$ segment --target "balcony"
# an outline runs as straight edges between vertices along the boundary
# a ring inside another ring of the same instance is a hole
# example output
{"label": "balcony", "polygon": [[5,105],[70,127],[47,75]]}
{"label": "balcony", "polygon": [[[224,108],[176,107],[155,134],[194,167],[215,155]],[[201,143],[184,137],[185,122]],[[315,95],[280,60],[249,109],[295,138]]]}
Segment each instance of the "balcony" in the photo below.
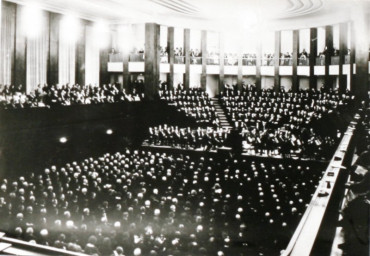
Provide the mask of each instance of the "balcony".
{"label": "balcony", "polygon": [[309,58],[304,58],[306,59],[302,58],[299,58],[298,61],[298,65],[301,66],[309,66]]}
{"label": "balcony", "polygon": [[209,65],[218,65],[220,64],[220,60],[218,56],[214,56],[216,57],[208,57],[206,60],[206,64]]}
{"label": "balcony", "polygon": [[331,59],[331,63],[329,64],[334,65],[339,65],[340,59],[340,57],[338,56],[332,56]]}
{"label": "balcony", "polygon": [[237,66],[238,64],[238,58],[224,58],[224,65],[227,66]]}
{"label": "balcony", "polygon": [[160,63],[163,64],[167,64],[168,62],[168,56],[160,56]]}
{"label": "balcony", "polygon": [[280,58],[279,60],[280,66],[292,66],[292,58]]}
{"label": "balcony", "polygon": [[319,56],[321,57],[316,57],[316,64],[315,62],[316,66],[325,66],[325,56]]}
{"label": "balcony", "polygon": [[185,56],[175,56],[174,59],[174,64],[185,64]]}
{"label": "balcony", "polygon": [[350,59],[351,55],[345,55],[344,65],[345,64],[350,64]]}
{"label": "balcony", "polygon": [[242,65],[245,66],[256,66],[256,58],[243,58],[242,61]]}
{"label": "balcony", "polygon": [[261,65],[264,66],[274,66],[275,61],[274,60],[273,58],[263,58],[262,61]]}
{"label": "balcony", "polygon": [[202,57],[190,57],[190,64],[197,65],[201,65],[202,63]]}
{"label": "balcony", "polygon": [[129,56],[129,61],[132,62],[144,62],[144,57],[145,59],[144,53],[131,53]]}
{"label": "balcony", "polygon": [[123,62],[123,55],[120,53],[110,53],[109,56],[109,62]]}

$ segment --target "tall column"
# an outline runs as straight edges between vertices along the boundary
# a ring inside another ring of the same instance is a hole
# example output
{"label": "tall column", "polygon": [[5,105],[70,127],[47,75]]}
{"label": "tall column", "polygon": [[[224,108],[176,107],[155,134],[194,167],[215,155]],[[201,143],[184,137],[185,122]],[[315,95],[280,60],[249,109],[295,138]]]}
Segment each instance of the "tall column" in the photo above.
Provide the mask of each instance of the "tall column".
{"label": "tall column", "polygon": [[160,36],[160,26],[154,23],[146,23],[145,26],[145,95],[147,99],[151,100],[155,98],[159,81],[160,74],[159,71],[159,60],[160,52],[159,54]]}
{"label": "tall column", "polygon": [[61,14],[51,13],[49,15],[49,44],[48,59],[47,82],[50,85],[54,85],[59,83],[59,42],[60,24]]}
{"label": "tall column", "polygon": [[220,33],[219,39],[220,53],[219,51],[220,57],[220,62],[219,69],[220,67],[219,79],[218,88],[218,92],[220,92],[223,90],[224,84],[225,75],[224,72],[225,62],[224,45],[224,34],[222,33]]}
{"label": "tall column", "polygon": [[330,25],[325,27],[325,35],[326,39],[325,40],[326,45],[325,58],[325,87],[327,90],[333,86],[333,78],[330,76],[329,71],[329,67],[331,64],[331,58],[333,55],[334,50],[333,45],[333,26]]}
{"label": "tall column", "polygon": [[109,50],[106,48],[100,50],[100,58],[99,56],[100,62],[99,80],[99,84],[101,85],[110,83],[110,77],[107,66],[108,66],[109,58]]}
{"label": "tall column", "polygon": [[368,71],[369,67],[368,60],[369,62],[369,39],[368,35],[369,27],[369,22],[368,17],[366,14],[367,9],[362,6],[358,6],[355,11],[354,24],[354,33],[350,33],[355,35],[355,57],[356,71],[355,80],[353,86],[354,92],[358,101],[368,100],[369,80],[369,75]]}
{"label": "tall column", "polygon": [[173,87],[174,75],[174,27],[168,27],[167,40],[167,48],[169,61],[170,67],[170,73],[167,74],[167,83],[169,87],[169,89],[172,89]]}
{"label": "tall column", "polygon": [[238,69],[237,80],[239,89],[242,89],[243,75],[243,68],[242,70],[243,64],[243,56],[242,47],[240,43],[238,45],[238,51],[237,55],[238,59]]}
{"label": "tall column", "polygon": [[123,54],[123,80],[122,89],[128,90],[129,88],[130,77],[129,68],[129,51],[124,51]]}
{"label": "tall column", "polygon": [[349,85],[351,92],[354,88],[353,89],[354,84],[354,66],[356,53],[355,44],[355,36],[354,32],[355,30],[353,21],[352,20],[349,24],[351,31],[350,50],[351,48],[350,57],[350,62],[349,79]]}
{"label": "tall column", "polygon": [[317,78],[314,73],[314,69],[316,60],[317,52],[317,28],[311,28],[310,31],[310,50],[309,63],[310,67],[309,78],[309,85],[310,89],[316,89],[317,87]]}
{"label": "tall column", "polygon": [[345,63],[345,56],[347,52],[348,48],[347,44],[348,34],[348,28],[347,23],[340,23],[339,27],[340,31],[340,35],[339,64],[339,91],[342,93],[346,91],[347,85],[347,78],[343,73],[343,66]]}
{"label": "tall column", "polygon": [[292,88],[293,92],[297,92],[299,88],[299,82],[297,72],[298,63],[299,47],[299,30],[294,30],[293,33],[293,47],[292,66]]}
{"label": "tall column", "polygon": [[202,30],[201,35],[201,42],[202,60],[202,64],[201,83],[201,88],[204,90],[206,90],[206,81],[207,75],[206,71],[207,61],[207,31]]}
{"label": "tall column", "polygon": [[276,91],[280,90],[280,77],[279,72],[280,56],[281,46],[280,48],[281,40],[281,31],[276,31],[275,34],[275,47],[274,66],[274,90]]}
{"label": "tall column", "polygon": [[185,61],[185,66],[184,83],[184,87],[185,89],[189,89],[190,85],[190,29],[184,29],[184,43]]}
{"label": "tall column", "polygon": [[108,71],[109,54],[110,50],[112,47],[112,37],[111,39],[112,33],[111,35],[112,31],[110,30],[109,30],[107,35],[109,38],[108,44],[100,49],[99,63],[100,67],[99,74],[99,84],[101,85],[110,83],[110,75]]}
{"label": "tall column", "polygon": [[262,55],[262,42],[260,36],[257,44],[256,55],[256,88],[257,90],[261,90],[261,73]]}
{"label": "tall column", "polygon": [[14,66],[14,72],[12,72],[12,75],[14,83],[17,86],[21,84],[23,85],[23,89],[26,93],[26,57],[27,43],[27,39],[25,34],[22,28],[22,19],[21,14],[23,6],[17,4],[16,9],[16,30],[15,37]]}
{"label": "tall column", "polygon": [[81,21],[81,28],[78,35],[76,42],[76,55],[75,76],[75,81],[76,83],[81,85],[85,85],[85,67],[86,47],[86,26],[85,22]]}

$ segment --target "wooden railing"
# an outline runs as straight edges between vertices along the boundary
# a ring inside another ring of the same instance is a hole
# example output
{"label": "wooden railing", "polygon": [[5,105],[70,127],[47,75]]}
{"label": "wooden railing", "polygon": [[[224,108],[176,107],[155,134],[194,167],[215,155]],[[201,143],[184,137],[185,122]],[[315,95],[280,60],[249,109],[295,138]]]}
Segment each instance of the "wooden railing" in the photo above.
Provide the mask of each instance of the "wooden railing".
{"label": "wooden railing", "polygon": [[12,238],[6,237],[4,233],[0,233],[0,254],[3,255],[50,255],[73,256],[85,256],[88,254],[79,253],[65,250],[48,246],[36,244],[31,243]]}
{"label": "wooden railing", "polygon": [[360,118],[358,114],[350,124],[343,136],[343,137],[324,174],[301,220],[286,249],[281,254],[281,256],[307,256],[311,254],[321,226],[325,214],[328,210],[328,206],[333,194],[334,188],[337,182],[339,174],[342,172],[345,167],[343,166],[345,157],[348,157],[350,147],[357,124],[357,120]]}

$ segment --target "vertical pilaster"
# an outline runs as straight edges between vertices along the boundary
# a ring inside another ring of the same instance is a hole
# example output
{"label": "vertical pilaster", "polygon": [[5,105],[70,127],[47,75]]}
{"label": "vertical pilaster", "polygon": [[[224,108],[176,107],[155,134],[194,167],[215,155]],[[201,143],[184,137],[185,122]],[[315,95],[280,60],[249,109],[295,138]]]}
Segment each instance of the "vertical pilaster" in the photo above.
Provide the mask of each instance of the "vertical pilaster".
{"label": "vertical pilaster", "polygon": [[169,89],[172,89],[174,85],[173,86],[174,76],[174,27],[168,27],[167,40],[167,47],[169,62],[170,67],[170,71],[167,75],[167,83],[169,87]]}
{"label": "vertical pilaster", "polygon": [[224,84],[225,75],[224,71],[225,63],[225,59],[224,42],[224,34],[222,33],[220,33],[219,42],[220,50],[219,55],[220,53],[220,64],[219,66],[220,70],[219,77],[218,92],[221,92],[223,88]]}
{"label": "vertical pilaster", "polygon": [[367,9],[363,6],[359,5],[356,10],[356,16],[354,20],[354,33],[350,33],[355,35],[355,59],[356,69],[355,80],[353,86],[354,92],[358,101],[362,101],[363,100],[368,101],[369,79],[369,51],[369,38],[368,36],[369,26],[368,16],[366,13]]}
{"label": "vertical pilaster", "polygon": [[207,75],[206,71],[207,61],[207,31],[202,30],[201,35],[201,42],[202,60],[202,64],[201,83],[201,88],[204,90],[206,90],[206,79]]}
{"label": "vertical pilaster", "polygon": [[75,75],[75,79],[76,83],[81,85],[85,85],[85,68],[86,48],[86,25],[83,21],[80,28],[78,36],[76,42],[76,56]]}
{"label": "vertical pilaster", "polygon": [[349,82],[349,86],[351,91],[353,90],[354,82],[354,66],[356,53],[355,44],[355,34],[354,32],[355,30],[353,21],[352,20],[349,24],[351,31],[350,49],[351,49],[350,55],[350,59]]}
{"label": "vertical pilaster", "polygon": [[317,28],[311,28],[310,31],[310,50],[309,63],[310,67],[309,84],[310,89],[316,89],[317,87],[317,78],[314,73],[314,69],[316,60],[317,52]]}
{"label": "vertical pilaster", "polygon": [[129,88],[130,77],[129,68],[129,53],[130,52],[127,51],[123,52],[123,82],[122,89],[128,90]]}
{"label": "vertical pilaster", "polygon": [[334,52],[333,43],[333,26],[330,25],[325,27],[325,35],[326,41],[325,39],[326,44],[325,57],[325,87],[327,90],[333,86],[333,80],[329,73],[329,67],[331,64],[331,56],[332,58]]}
{"label": "vertical pilaster", "polygon": [[16,28],[15,37],[14,66],[14,72],[12,72],[12,76],[13,78],[12,80],[16,86],[21,85],[23,85],[23,90],[26,91],[26,57],[27,43],[27,39],[25,33],[24,28],[22,28],[22,14],[21,16],[23,6],[17,4],[16,9]]}
{"label": "vertical pilaster", "polygon": [[160,30],[160,26],[154,23],[146,23],[145,26],[145,92],[146,98],[150,100],[154,99],[156,94],[160,76],[159,69],[159,60]]}
{"label": "vertical pilaster", "polygon": [[238,44],[238,51],[237,55],[238,59],[238,68],[237,81],[239,89],[243,88],[242,87],[243,77],[243,68],[242,70],[243,64],[243,55],[242,48],[241,44]]}
{"label": "vertical pilaster", "polygon": [[112,31],[109,30],[108,33],[109,40],[107,45],[101,48],[99,54],[100,54],[99,59],[100,59],[99,66],[100,64],[99,75],[99,84],[101,85],[110,83],[110,76],[108,70],[109,54],[110,50],[112,47],[112,40],[111,36]]}
{"label": "vertical pilaster", "polygon": [[54,85],[59,83],[59,39],[61,14],[51,13],[49,15],[49,41],[48,58],[47,81],[48,85]]}
{"label": "vertical pilaster", "polygon": [[279,72],[280,56],[281,46],[280,48],[281,42],[281,31],[276,31],[275,34],[275,46],[274,65],[274,90],[276,91],[280,90],[280,76]]}
{"label": "vertical pilaster", "polygon": [[261,90],[261,73],[262,55],[262,42],[260,37],[257,44],[256,55],[256,88],[257,90]]}
{"label": "vertical pilaster", "polygon": [[293,92],[297,92],[299,88],[299,84],[297,72],[298,64],[299,46],[299,30],[294,30],[293,33],[293,47],[292,66],[293,70],[292,75],[292,90]]}
{"label": "vertical pilaster", "polygon": [[339,26],[340,39],[339,60],[339,91],[342,93],[346,91],[347,85],[347,79],[345,75],[343,75],[343,66],[345,63],[345,56],[347,52],[348,48],[347,42],[348,36],[348,27],[347,23],[340,23]]}
{"label": "vertical pilaster", "polygon": [[184,85],[185,89],[189,89],[190,85],[190,29],[184,29],[184,43],[185,61],[185,68],[184,81]]}

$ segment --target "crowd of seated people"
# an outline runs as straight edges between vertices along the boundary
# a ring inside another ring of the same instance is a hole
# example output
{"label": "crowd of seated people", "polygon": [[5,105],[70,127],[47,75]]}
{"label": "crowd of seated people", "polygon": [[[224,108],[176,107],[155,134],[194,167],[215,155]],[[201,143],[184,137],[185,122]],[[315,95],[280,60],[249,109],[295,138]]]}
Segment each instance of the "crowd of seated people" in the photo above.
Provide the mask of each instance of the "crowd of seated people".
{"label": "crowd of seated people", "polygon": [[160,153],[127,149],[123,153],[107,154],[98,158],[89,158],[79,162],[68,163],[62,166],[52,166],[37,174],[29,172],[24,176],[0,178],[0,230],[13,237],[36,243],[93,255],[188,255],[279,255],[280,251],[285,248],[309,201],[322,174],[322,168],[312,168],[306,163],[275,163],[264,160],[253,161],[244,159],[228,158],[218,160],[208,157]]}
{"label": "crowd of seated people", "polygon": [[248,128],[243,128],[241,133],[243,140],[243,146],[248,154],[252,154],[272,156],[273,155],[285,157],[292,157],[292,155],[302,158],[317,159],[322,159],[320,158],[328,159],[332,156],[336,148],[339,138],[333,138],[328,136],[324,137],[319,136],[311,129],[300,129],[297,127],[292,127],[290,130],[288,125],[288,129],[284,127],[275,129],[259,129],[255,127]]}
{"label": "crowd of seated people", "polygon": [[197,127],[197,129],[193,129],[189,127],[185,128],[180,128],[177,126],[170,126],[166,124],[156,127],[149,127],[149,138],[148,142],[150,145],[175,147],[185,149],[199,149],[207,151],[216,150],[224,145],[224,143],[230,131],[219,128],[214,129],[210,127],[206,128]]}
{"label": "crowd of seated people", "polygon": [[[225,91],[220,94],[221,101],[229,119],[234,125],[235,128],[241,131],[248,145],[253,146],[255,151],[261,152],[263,150],[270,152],[278,150],[285,155],[293,152],[295,147],[299,150],[304,147],[308,150],[304,150],[311,158],[318,152],[324,152],[328,157],[334,149],[339,138],[336,126],[329,129],[334,131],[324,136],[320,132],[312,128],[325,118],[326,115],[334,111],[343,111],[353,103],[354,97],[349,92],[342,94],[335,92],[325,92],[313,90],[307,91],[292,92],[267,90],[258,91],[253,88],[240,90],[235,87],[233,88],[225,88]],[[288,143],[282,143],[287,140],[290,144],[288,148]]]}
{"label": "crowd of seated people", "polygon": [[159,95],[160,99],[164,100],[170,104],[176,107],[180,111],[185,113],[189,117],[194,119],[198,123],[209,124],[217,126],[221,123],[215,111],[215,108],[212,103],[207,93],[203,90],[199,88],[193,87],[187,90],[180,86],[176,89],[170,90],[159,89]]}
{"label": "crowd of seated people", "polygon": [[350,172],[350,180],[346,185],[348,192],[346,196],[346,202],[345,207],[342,211],[343,218],[339,223],[343,228],[343,233],[344,243],[338,245],[345,255],[355,256],[356,255],[367,255],[369,246],[369,241],[368,237],[369,231],[369,224],[368,226],[370,207],[370,172],[369,174],[370,166],[370,113],[369,109],[363,109],[361,124],[357,127],[358,139],[356,147],[356,153],[358,157],[352,166],[349,168]]}
{"label": "crowd of seated people", "polygon": [[84,86],[76,84],[67,84],[65,85],[39,85],[35,90],[28,94],[27,94],[22,90],[22,86],[16,87],[14,85],[6,86],[0,86],[0,107],[4,109],[25,108],[46,107],[50,107],[59,105],[63,106],[88,104],[111,103],[125,101],[139,101],[143,99],[144,95],[142,90],[135,89],[135,85],[133,88],[132,93],[126,93],[125,89],[119,89],[117,85],[113,84],[106,84],[99,86],[86,85]]}

